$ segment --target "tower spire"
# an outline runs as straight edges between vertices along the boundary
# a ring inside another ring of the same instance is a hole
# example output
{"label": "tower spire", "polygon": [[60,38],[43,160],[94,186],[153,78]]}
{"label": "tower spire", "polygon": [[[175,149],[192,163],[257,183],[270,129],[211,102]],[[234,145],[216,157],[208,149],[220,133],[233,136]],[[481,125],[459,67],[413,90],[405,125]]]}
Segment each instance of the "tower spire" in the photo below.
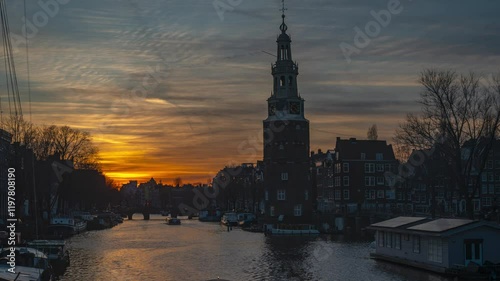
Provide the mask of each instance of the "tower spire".
{"label": "tower spire", "polygon": [[286,24],[285,23],[285,11],[288,10],[285,6],[285,0],[282,0],[282,8],[279,10],[282,11],[282,23],[280,27],[280,30],[283,32],[281,33],[286,33],[286,32],[288,28]]}

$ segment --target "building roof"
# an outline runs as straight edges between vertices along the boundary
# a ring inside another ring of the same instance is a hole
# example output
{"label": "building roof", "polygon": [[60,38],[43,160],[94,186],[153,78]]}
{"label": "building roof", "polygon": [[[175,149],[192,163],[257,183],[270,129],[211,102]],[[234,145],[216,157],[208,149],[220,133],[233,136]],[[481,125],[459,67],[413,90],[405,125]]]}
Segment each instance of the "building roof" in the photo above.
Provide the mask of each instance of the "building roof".
{"label": "building roof", "polygon": [[466,219],[437,219],[432,221],[420,224],[410,227],[406,229],[413,230],[432,232],[442,232],[466,225],[476,222],[477,221]]}
{"label": "building roof", "polygon": [[426,218],[424,217],[397,217],[392,219],[391,219],[377,223],[370,225],[373,227],[381,227],[392,228],[396,228],[410,224],[421,221],[426,220]]}
{"label": "building roof", "polygon": [[395,157],[392,145],[388,145],[385,140],[358,140],[355,138],[345,139],[337,138],[335,151],[339,152],[340,159],[349,159],[351,160],[356,159],[361,160],[361,153],[365,153],[365,160],[376,160],[376,153],[383,153],[383,160],[395,160]]}
{"label": "building roof", "polygon": [[425,234],[431,236],[449,236],[461,232],[484,226],[500,230],[500,225],[491,223],[486,221],[478,221],[466,219],[453,219],[449,218],[431,219],[420,217],[399,217],[373,224],[368,228],[383,231],[390,231],[392,230],[399,233],[418,234]]}

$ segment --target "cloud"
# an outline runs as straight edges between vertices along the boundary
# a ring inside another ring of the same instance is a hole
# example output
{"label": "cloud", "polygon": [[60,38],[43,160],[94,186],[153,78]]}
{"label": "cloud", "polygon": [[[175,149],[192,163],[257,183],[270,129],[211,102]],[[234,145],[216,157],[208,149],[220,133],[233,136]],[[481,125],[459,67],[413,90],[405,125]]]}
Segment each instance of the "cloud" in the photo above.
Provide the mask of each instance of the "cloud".
{"label": "cloud", "polygon": [[[267,113],[266,101],[272,88],[271,64],[275,58],[261,51],[275,53],[280,21],[280,1],[246,1],[225,14],[225,19],[221,22],[210,1],[187,1],[89,0],[72,1],[63,7],[29,43],[33,120],[40,124],[68,125],[91,131],[100,148],[105,171],[123,181],[128,177],[170,179],[179,174],[189,182],[205,179],[230,162],[254,162],[260,159],[263,150],[258,146],[253,153],[243,152],[237,147],[243,142],[261,137],[263,120]],[[377,122],[380,137],[389,139],[407,112],[418,111],[419,86],[416,82],[419,72],[428,67],[452,68],[460,72],[472,70],[484,73],[497,72],[500,61],[498,28],[500,23],[497,13],[500,3],[487,0],[479,5],[470,1],[440,1],[421,0],[406,3],[402,12],[348,64],[339,46],[340,42],[353,42],[355,25],[362,27],[373,18],[369,11],[385,9],[387,0],[337,1],[316,0],[296,1],[289,2],[286,20],[292,39],[293,58],[299,63],[299,88],[302,97],[306,99],[306,116],[311,122],[311,148],[333,148],[336,136],[365,137],[367,128]],[[24,109],[28,108],[26,58],[22,44],[15,54]],[[18,34],[22,31],[23,6],[17,2],[8,8],[12,31]],[[40,9],[36,3],[27,1],[28,19]],[[1,91],[2,101],[6,100],[5,91]]]}

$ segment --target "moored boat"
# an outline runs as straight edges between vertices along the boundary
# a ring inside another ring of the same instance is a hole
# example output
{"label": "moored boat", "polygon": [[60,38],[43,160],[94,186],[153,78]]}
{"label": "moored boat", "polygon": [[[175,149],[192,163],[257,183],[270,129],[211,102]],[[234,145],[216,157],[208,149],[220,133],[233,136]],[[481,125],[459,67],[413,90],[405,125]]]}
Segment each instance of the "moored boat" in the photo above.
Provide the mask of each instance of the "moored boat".
{"label": "moored boat", "polygon": [[70,217],[56,217],[51,219],[51,222],[48,228],[49,233],[55,235],[66,237],[83,232],[87,229],[87,222],[82,220]]}
{"label": "moored boat", "polygon": [[241,226],[248,226],[257,222],[256,216],[252,213],[239,213],[237,214],[238,218],[238,224]]}
{"label": "moored boat", "polygon": [[[8,262],[9,260],[9,255],[15,254],[15,271],[23,273],[25,280],[35,280],[48,281],[53,279],[53,273],[47,255],[36,249],[29,247],[10,247],[6,248],[3,248],[0,253],[0,278],[3,278],[1,274],[5,271],[12,276],[17,277],[11,273],[7,271],[9,266]],[[12,278],[12,280],[24,280],[17,278]],[[34,279],[29,279],[31,275]],[[39,275],[35,274],[37,271]],[[9,278],[4,280],[10,280]]]}
{"label": "moored boat", "polygon": [[21,266],[16,265],[15,270],[15,274],[8,271],[11,267],[7,264],[0,260],[0,280],[13,281],[42,281],[42,272],[37,268]]}
{"label": "moored boat", "polygon": [[298,236],[305,235],[318,235],[321,233],[316,229],[315,229],[313,225],[303,224],[278,224],[276,228],[271,228],[273,229],[268,230],[268,233],[272,235],[300,235]]}
{"label": "moored boat", "polygon": [[49,262],[52,267],[55,274],[58,275],[62,275],[70,263],[70,259],[68,250],[66,248],[66,244],[64,240],[34,240],[27,243],[28,246],[43,252],[48,256]]}
{"label": "moored boat", "polygon": [[237,226],[238,224],[238,217],[236,213],[229,212],[231,213],[226,213],[222,216],[221,221],[222,224],[228,226]]}

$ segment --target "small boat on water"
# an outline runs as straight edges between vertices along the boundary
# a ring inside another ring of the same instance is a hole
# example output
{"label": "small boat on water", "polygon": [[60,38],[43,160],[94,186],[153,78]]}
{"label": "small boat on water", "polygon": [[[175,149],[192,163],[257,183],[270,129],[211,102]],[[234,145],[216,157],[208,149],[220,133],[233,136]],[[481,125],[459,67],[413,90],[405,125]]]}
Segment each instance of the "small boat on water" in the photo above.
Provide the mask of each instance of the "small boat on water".
{"label": "small boat on water", "polygon": [[230,226],[237,226],[238,224],[238,217],[236,213],[226,213],[222,216],[221,221],[221,222],[223,225]]}
{"label": "small boat on water", "polygon": [[83,220],[75,218],[69,217],[56,217],[51,219],[51,223],[48,227],[48,232],[51,234],[60,236],[67,237],[84,232],[87,228],[87,222]]}
{"label": "small boat on water", "polygon": [[318,235],[321,233],[316,229],[315,229],[313,225],[303,224],[278,224],[276,228],[271,228],[273,229],[268,230],[268,233],[272,235],[293,235],[297,236],[306,235]]}
{"label": "small boat on water", "polygon": [[177,218],[169,217],[166,218],[166,223],[169,225],[179,225],[181,224],[181,220]]}
{"label": "small boat on water", "polygon": [[55,275],[62,275],[66,269],[70,264],[70,259],[68,250],[66,248],[66,244],[64,240],[34,240],[26,244],[30,247],[39,250],[46,254],[53,269]]}

